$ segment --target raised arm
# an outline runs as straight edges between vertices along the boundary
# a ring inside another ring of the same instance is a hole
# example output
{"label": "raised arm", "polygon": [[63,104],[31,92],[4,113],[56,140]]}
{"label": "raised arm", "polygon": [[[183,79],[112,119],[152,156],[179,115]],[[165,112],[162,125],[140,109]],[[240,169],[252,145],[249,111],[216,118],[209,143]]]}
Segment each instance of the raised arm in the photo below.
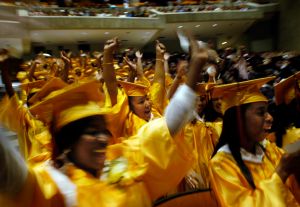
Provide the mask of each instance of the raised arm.
{"label": "raised arm", "polygon": [[70,59],[65,51],[61,51],[61,57],[64,63],[64,67],[61,79],[65,82],[67,83],[68,82],[68,78],[69,72],[72,66],[71,61],[71,59]]}
{"label": "raised arm", "polygon": [[165,73],[169,73],[169,61],[168,63],[170,56],[170,54],[166,52],[165,54],[164,52],[164,69]]}
{"label": "raised arm", "polygon": [[114,69],[113,62],[113,54],[116,49],[118,45],[118,40],[116,37],[110,40],[109,40],[105,43],[103,57],[103,78],[108,90],[111,101],[112,106],[116,104],[117,102],[117,82]]}
{"label": "raised arm", "polygon": [[143,55],[140,51],[136,51],[135,55],[136,55],[137,60],[136,67],[137,76],[138,80],[142,80],[141,81],[145,79],[144,72],[143,73],[142,59]]}
{"label": "raised arm", "polygon": [[188,63],[185,61],[180,61],[177,66],[177,72],[173,82],[171,86],[168,91],[167,96],[168,99],[170,100],[173,96],[179,86],[182,81],[183,76],[186,74],[187,70]]}
{"label": "raised arm", "polygon": [[164,62],[164,54],[166,50],[165,46],[157,40],[156,43],[156,55],[155,72],[153,82],[156,82],[160,84],[164,87],[165,85],[165,79]]}
{"label": "raised arm", "polygon": [[35,58],[32,62],[31,60],[31,66],[30,68],[28,77],[29,81],[33,81],[34,74],[36,69],[37,65],[43,63],[43,59],[41,54],[39,54],[36,59]]}
{"label": "raised arm", "polygon": [[137,75],[137,68],[136,64],[135,64],[131,61],[130,61],[128,57],[123,57],[123,59],[125,62],[129,67],[128,75],[127,80],[129,82],[134,82],[135,78]]}
{"label": "raised arm", "polygon": [[201,76],[203,68],[207,61],[208,57],[207,51],[205,49],[201,49],[195,39],[191,36],[189,37],[190,45],[190,52],[189,71],[187,75],[187,79],[186,84],[180,87],[171,100],[170,103],[166,109],[165,114],[166,119],[169,130],[171,135],[175,135],[185,124],[189,122],[192,116],[196,101],[196,95],[195,91],[197,82],[203,77]]}

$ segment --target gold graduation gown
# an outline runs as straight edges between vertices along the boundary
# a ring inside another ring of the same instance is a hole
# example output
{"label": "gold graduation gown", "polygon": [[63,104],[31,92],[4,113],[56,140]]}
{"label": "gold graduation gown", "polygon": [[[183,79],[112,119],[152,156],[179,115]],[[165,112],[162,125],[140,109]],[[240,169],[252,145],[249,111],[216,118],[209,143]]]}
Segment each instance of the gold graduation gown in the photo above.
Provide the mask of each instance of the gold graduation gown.
{"label": "gold graduation gown", "polygon": [[206,122],[206,126],[207,125],[215,129],[219,136],[220,137],[222,131],[223,121],[221,118],[217,118],[217,120],[213,122]]}
{"label": "gold graduation gown", "polygon": [[99,206],[106,207],[151,207],[153,201],[164,194],[177,185],[190,167],[192,163],[192,159],[190,155],[191,150],[184,140],[182,136],[171,137],[168,130],[165,120],[161,118],[148,123],[141,128],[137,135],[121,143],[109,146],[107,152],[107,160],[100,179],[96,179],[83,170],[77,168],[71,164],[64,166],[63,173],[52,167],[47,163],[39,164],[30,167],[30,172],[23,188],[19,194],[14,197],[10,197],[0,194],[0,206],[15,207],[68,207],[72,206],[89,207]]}
{"label": "gold graduation gown", "polygon": [[140,128],[147,123],[147,121],[143,119],[140,118],[131,111],[130,111],[125,122],[125,130],[123,134],[123,135],[125,139],[133,135],[135,135]]}
{"label": "gold graduation gown", "polygon": [[286,145],[291,144],[299,140],[300,140],[300,128],[297,128],[293,126],[288,129],[287,130],[285,135],[283,135],[282,142],[282,147],[283,149]]}
{"label": "gold graduation gown", "polygon": [[[118,88],[117,103],[113,106],[111,106],[111,102],[110,97],[105,84],[104,83],[103,88],[105,96],[105,107],[110,109],[109,114],[105,115],[108,126],[108,128],[113,135],[114,139],[110,142],[113,144],[119,143],[131,136],[135,135],[140,128],[148,122],[140,118],[132,112],[129,108],[128,97],[125,92],[122,88]],[[152,107],[151,111],[154,118],[162,117],[156,109]]]}
{"label": "gold graduation gown", "polygon": [[[162,87],[162,85],[156,82],[154,82],[149,89],[150,91],[150,99],[152,103],[152,108],[154,108],[159,114],[163,114],[165,108],[168,104],[168,102],[166,96],[166,89]],[[161,104],[162,102],[162,106]],[[164,101],[161,101],[162,100]]]}
{"label": "gold graduation gown", "polygon": [[[104,83],[103,88],[105,96],[105,107],[111,107],[109,114],[105,115],[108,125],[109,131],[113,134],[114,138],[111,144],[119,143],[123,140],[131,136],[135,135],[140,128],[148,122],[140,118],[132,112],[129,108],[128,98],[124,90],[118,87],[117,103],[113,106],[111,106],[111,102],[109,94]],[[151,110],[153,118],[157,118],[161,117],[160,113],[155,109],[157,108],[152,107]]]}
{"label": "gold graduation gown", "polygon": [[294,196],[300,188],[296,189],[295,180],[292,181],[290,177],[287,183],[293,183],[293,185],[283,183],[281,179],[275,171],[275,169],[278,164],[283,153],[283,151],[274,144],[266,140],[264,140],[265,152],[260,161],[247,161],[244,159],[246,165],[252,174],[254,182],[256,186],[255,190],[251,188],[246,179],[240,170],[230,152],[220,151],[213,157],[209,164],[209,170],[212,187],[218,201],[221,206],[247,206],[251,207],[258,206],[264,206],[289,207],[300,206],[297,202]]}
{"label": "gold graduation gown", "polygon": [[104,84],[103,88],[105,96],[105,107],[110,109],[109,113],[105,116],[105,117],[109,131],[112,133],[113,137],[111,144],[119,143],[123,140],[119,138],[124,136],[125,125],[125,122],[129,112],[128,98],[124,90],[119,88],[118,87],[117,103],[113,106],[111,106],[111,102],[109,94],[105,85]]}
{"label": "gold graduation gown", "polygon": [[209,181],[208,164],[214,151],[215,147],[219,140],[219,136],[215,129],[208,125],[204,122],[199,120],[194,123],[188,124],[185,128],[184,135],[187,141],[193,148],[194,161],[193,166],[186,177],[186,179],[196,179],[198,185],[195,187],[198,189],[209,189]]}
{"label": "gold graduation gown", "polygon": [[16,94],[10,98],[7,96],[4,97],[0,104],[0,122],[6,127],[10,130],[17,133],[20,150],[25,159],[30,162],[38,162],[43,161],[51,156],[52,150],[52,146],[51,135],[46,126],[40,121],[33,117],[27,108],[22,105]]}

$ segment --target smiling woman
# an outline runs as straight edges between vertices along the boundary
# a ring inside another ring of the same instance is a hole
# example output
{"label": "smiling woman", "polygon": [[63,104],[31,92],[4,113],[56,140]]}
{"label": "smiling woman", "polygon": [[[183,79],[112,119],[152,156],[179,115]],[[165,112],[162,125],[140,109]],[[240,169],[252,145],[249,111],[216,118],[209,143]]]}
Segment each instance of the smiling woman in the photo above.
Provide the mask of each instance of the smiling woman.
{"label": "smiling woman", "polygon": [[106,126],[105,122],[104,117],[99,115],[95,115],[77,120],[63,127],[60,131],[53,135],[56,144],[58,149],[58,154],[63,154],[64,156],[59,158],[63,158],[65,160],[56,159],[57,164],[62,164],[67,161],[67,159],[71,161],[81,168],[86,170],[96,177],[98,177],[103,167],[105,159],[105,150],[112,135],[105,127]]}
{"label": "smiling woman", "polygon": [[300,159],[300,151],[293,154],[286,154],[279,148],[265,139],[264,125],[267,115],[267,98],[262,95],[259,91],[260,87],[272,79],[272,77],[218,86],[214,88],[213,95],[223,94],[223,110],[224,114],[223,123],[223,127],[219,142],[215,151],[215,155],[210,162],[210,175],[212,186],[218,201],[221,206],[299,206],[299,196],[297,193],[299,180],[295,179],[294,175],[298,176],[299,172],[294,166],[298,166]]}

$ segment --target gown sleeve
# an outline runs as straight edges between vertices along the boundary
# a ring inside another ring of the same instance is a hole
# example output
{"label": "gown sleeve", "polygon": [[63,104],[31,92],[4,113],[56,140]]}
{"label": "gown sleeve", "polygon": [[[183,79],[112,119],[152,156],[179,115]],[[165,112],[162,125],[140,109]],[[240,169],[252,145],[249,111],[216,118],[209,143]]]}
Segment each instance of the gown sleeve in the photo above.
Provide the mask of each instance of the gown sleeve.
{"label": "gown sleeve", "polygon": [[51,136],[49,131],[47,127],[40,121],[31,115],[29,111],[19,100],[16,94],[10,98],[7,96],[4,97],[0,104],[0,122],[6,127],[10,130],[16,132],[18,136],[18,141],[21,153],[24,156],[25,160],[38,160],[37,157],[43,154],[43,158],[44,157],[48,158],[52,151],[52,145]]}

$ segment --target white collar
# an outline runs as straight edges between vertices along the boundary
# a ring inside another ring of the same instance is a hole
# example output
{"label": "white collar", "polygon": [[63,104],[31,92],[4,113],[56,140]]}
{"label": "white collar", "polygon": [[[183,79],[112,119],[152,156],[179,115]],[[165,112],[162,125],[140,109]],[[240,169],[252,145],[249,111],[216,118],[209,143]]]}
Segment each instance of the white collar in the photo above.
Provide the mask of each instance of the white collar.
{"label": "white collar", "polygon": [[[241,154],[242,160],[251,162],[256,163],[262,163],[263,158],[265,154],[262,148],[260,147],[256,147],[256,153],[254,154],[251,153],[242,148],[240,148],[240,152]],[[223,152],[231,154],[231,152],[229,148],[228,144],[227,144],[223,146],[217,151],[219,152]],[[259,144],[262,144],[264,148],[265,147],[267,143],[267,140],[265,139]]]}

